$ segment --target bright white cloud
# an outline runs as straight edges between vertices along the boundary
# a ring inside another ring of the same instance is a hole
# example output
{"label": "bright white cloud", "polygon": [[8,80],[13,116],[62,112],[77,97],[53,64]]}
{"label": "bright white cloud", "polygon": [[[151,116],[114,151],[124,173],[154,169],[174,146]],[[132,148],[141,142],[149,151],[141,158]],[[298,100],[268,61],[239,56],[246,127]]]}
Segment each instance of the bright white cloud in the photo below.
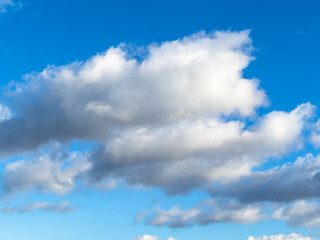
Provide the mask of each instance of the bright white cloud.
{"label": "bright white cloud", "polygon": [[[54,139],[62,141],[77,138],[88,138],[102,142],[117,137],[115,135],[132,129],[175,124],[185,121],[195,121],[207,118],[214,118],[232,116],[253,116],[257,108],[267,104],[267,99],[257,80],[243,78],[242,72],[252,59],[249,53],[251,40],[248,31],[240,32],[217,32],[210,34],[200,33],[176,41],[166,42],[159,45],[152,45],[148,47],[149,54],[141,63],[130,57],[123,47],[111,48],[106,52],[95,56],[83,63],[76,63],[59,67],[49,67],[41,73],[26,76],[28,82],[17,84],[10,95],[15,101],[7,103],[20,116],[0,128],[6,127],[11,134],[8,136],[0,135],[0,151],[14,152],[35,148],[46,142]],[[17,134],[23,130],[25,138],[19,140]],[[5,143],[4,138],[14,141],[14,146]]]}
{"label": "bright white cloud", "polygon": [[299,234],[295,233],[292,233],[288,235],[279,234],[279,235],[266,236],[255,238],[251,236],[247,239],[250,240],[315,240],[309,237],[305,237]]}

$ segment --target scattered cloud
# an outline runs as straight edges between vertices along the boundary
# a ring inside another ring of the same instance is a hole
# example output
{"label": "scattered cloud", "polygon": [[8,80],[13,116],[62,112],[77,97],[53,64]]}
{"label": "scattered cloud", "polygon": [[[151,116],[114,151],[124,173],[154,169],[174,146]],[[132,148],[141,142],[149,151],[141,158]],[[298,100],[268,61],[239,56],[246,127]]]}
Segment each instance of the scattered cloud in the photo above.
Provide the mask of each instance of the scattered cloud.
{"label": "scattered cloud", "polygon": [[22,7],[22,4],[23,3],[12,0],[0,0],[0,13],[6,13],[9,8],[13,8],[18,9]]}
{"label": "scattered cloud", "polygon": [[298,157],[296,161],[292,163],[287,163],[268,170],[253,172],[248,176],[242,178],[238,181],[222,185],[217,185],[211,186],[209,192],[214,196],[234,197],[235,198],[242,202],[259,202],[263,201],[282,202],[294,201],[301,199],[309,199],[319,197],[320,193],[319,189],[320,185],[320,156],[313,156],[312,154],[308,154],[304,157]]}
{"label": "scattered cloud", "polygon": [[148,225],[157,226],[167,226],[173,228],[178,228],[185,227],[193,225],[205,225],[217,223],[224,223],[228,222],[242,224],[248,223],[252,223],[256,222],[265,218],[265,215],[260,213],[261,210],[259,206],[255,205],[244,205],[234,201],[228,201],[216,200],[211,199],[203,202],[196,206],[189,209],[183,210],[176,206],[171,208],[168,210],[163,210],[158,208],[154,209],[151,213],[141,213],[137,216],[137,220],[145,220]]}
{"label": "scattered cloud", "polygon": [[90,168],[90,164],[87,160],[84,154],[76,152],[68,153],[62,151],[55,152],[53,151],[49,154],[45,152],[34,158],[26,160],[21,160],[6,164],[3,176],[3,190],[5,194],[14,193],[24,191],[37,190],[44,193],[53,193],[61,195],[70,192],[73,188],[75,184],[74,182],[77,177]]}
{"label": "scattered cloud", "polygon": [[1,209],[0,211],[6,214],[14,213],[18,213],[18,214],[36,211],[50,211],[60,213],[64,213],[72,211],[76,209],[76,207],[74,206],[70,206],[69,202],[62,202],[53,204],[49,202],[34,202],[36,203],[11,207],[6,207]]}
{"label": "scattered cloud", "polygon": [[[136,238],[131,239],[133,240],[158,240],[158,237],[156,236],[146,235],[142,235],[144,236],[140,236]],[[164,240],[177,240],[179,239],[175,239],[172,237],[170,237]]]}
{"label": "scattered cloud", "polygon": [[156,236],[146,235],[142,235],[144,236],[139,236],[136,238],[131,239],[133,240],[158,240],[158,237]]}
{"label": "scattered cloud", "polygon": [[320,227],[320,205],[315,202],[308,202],[303,200],[292,203],[288,206],[280,208],[273,213],[273,217],[274,219],[283,220],[287,221],[288,225],[293,227],[302,226],[308,228],[315,229]]}
{"label": "scattered cloud", "polygon": [[315,240],[309,237],[305,237],[299,234],[295,233],[292,233],[288,235],[279,234],[279,235],[266,236],[255,238],[251,236],[247,239],[250,240]]}
{"label": "scattered cloud", "polygon": [[0,0],[0,12],[2,13],[6,12],[8,7],[10,7],[14,6],[14,4],[12,0]]}

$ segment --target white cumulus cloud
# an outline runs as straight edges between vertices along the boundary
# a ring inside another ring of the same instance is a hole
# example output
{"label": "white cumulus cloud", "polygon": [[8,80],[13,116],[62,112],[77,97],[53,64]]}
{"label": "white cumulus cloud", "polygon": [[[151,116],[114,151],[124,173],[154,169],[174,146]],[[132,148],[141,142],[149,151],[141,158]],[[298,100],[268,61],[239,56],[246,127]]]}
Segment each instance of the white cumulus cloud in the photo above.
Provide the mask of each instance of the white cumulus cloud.
{"label": "white cumulus cloud", "polygon": [[[267,113],[259,116],[259,108],[268,106],[268,99],[258,79],[244,77],[243,71],[253,59],[251,55],[252,46],[249,31],[216,31],[209,34],[202,32],[176,40],[146,46],[146,56],[140,60],[130,53],[123,44],[96,55],[83,62],[76,62],[62,66],[50,66],[39,73],[26,75],[24,81],[13,83],[13,88],[4,94],[0,107],[0,158],[21,155],[21,160],[11,161],[5,165],[3,176],[3,191],[7,194],[35,190],[43,193],[66,194],[71,192],[78,183],[102,189],[112,189],[119,182],[147,187],[159,187],[169,194],[185,194],[193,190],[207,191],[215,199],[221,197],[221,201],[198,205],[189,209],[172,208],[168,210],[157,209],[146,220],[148,224],[158,226],[182,227],[197,224],[203,225],[222,222],[247,223],[258,221],[264,217],[255,201],[282,201],[287,198],[277,198],[273,196],[286,196],[289,200],[297,198],[292,186],[300,186],[311,177],[316,187],[317,172],[316,167],[311,171],[307,163],[284,166],[282,170],[258,171],[253,170],[273,158],[278,158],[303,148],[305,141],[304,132],[308,130],[315,107],[309,103],[302,103],[291,111],[271,110]],[[52,154],[50,148],[43,150],[50,142],[57,142],[67,149],[74,142],[91,142],[91,148],[81,152],[66,150],[64,154]],[[283,181],[283,189],[281,184],[267,185],[274,179],[289,179],[285,176],[291,176],[293,181]],[[301,196],[316,196],[311,187],[304,187]],[[259,187],[262,198],[257,200],[255,185]],[[245,191],[252,200],[242,198]],[[302,169],[305,175],[293,174]]]}
{"label": "white cumulus cloud", "polygon": [[[63,141],[76,138],[80,139],[89,138],[103,143],[116,138],[120,134],[132,129],[147,128],[179,124],[185,121],[196,121],[209,118],[254,116],[256,108],[267,105],[267,98],[256,79],[245,79],[242,75],[242,71],[252,59],[248,51],[251,41],[248,30],[240,32],[215,32],[211,34],[200,33],[182,39],[148,47],[149,55],[140,62],[130,56],[123,47],[111,48],[104,53],[96,55],[85,62],[75,63],[59,67],[49,67],[39,74],[28,75],[26,82],[16,84],[15,90],[9,94],[14,101],[8,102],[10,108],[17,112],[17,116],[7,123],[0,126],[7,129],[8,135],[0,134],[0,151],[12,153],[33,149],[53,139]],[[17,138],[24,131],[24,139]]]}

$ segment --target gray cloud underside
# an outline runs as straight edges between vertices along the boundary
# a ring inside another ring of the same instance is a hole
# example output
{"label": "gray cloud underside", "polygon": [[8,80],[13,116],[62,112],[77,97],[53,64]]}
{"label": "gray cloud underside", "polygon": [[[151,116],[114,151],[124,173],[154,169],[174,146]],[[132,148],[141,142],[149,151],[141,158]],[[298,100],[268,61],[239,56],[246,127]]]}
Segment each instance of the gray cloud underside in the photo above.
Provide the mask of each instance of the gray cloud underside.
{"label": "gray cloud underside", "polygon": [[[220,196],[191,208],[182,210],[177,206],[167,210],[158,208],[146,213],[145,215],[141,214],[136,217],[143,219],[147,224],[155,226],[167,226],[175,228],[186,227],[192,225],[204,225],[225,222],[243,223],[259,221],[263,219],[272,219],[284,221],[291,227],[296,227],[300,226],[315,229],[320,227],[320,207],[316,200],[319,198],[319,179],[320,157],[309,154],[307,156],[298,158],[295,162],[286,164],[269,170],[251,173],[250,176],[241,178],[239,181],[211,186],[208,191],[214,197]],[[268,212],[274,212],[267,215],[262,213],[262,209],[268,209]],[[222,199],[231,199],[229,198],[238,199],[231,201]],[[313,199],[308,202],[304,199]],[[268,202],[272,204],[266,204]]]}
{"label": "gray cloud underside", "polygon": [[294,227],[298,227],[300,226],[311,229],[318,229],[320,226],[320,206],[318,202],[314,201],[309,201],[301,200],[288,205],[279,207],[272,215],[273,218],[278,220],[282,220],[286,221],[289,226]]}
{"label": "gray cloud underside", "polygon": [[237,121],[224,122],[215,120],[206,120],[195,122],[171,125],[165,127],[149,129],[135,129],[131,131],[125,132],[92,155],[93,167],[90,172],[94,182],[106,176],[125,179],[128,183],[162,187],[169,194],[185,193],[194,189],[204,188],[213,182],[220,182],[224,183],[236,181],[239,177],[250,175],[252,167],[258,166],[271,156],[280,156],[287,152],[301,147],[301,133],[306,119],[312,114],[313,108],[310,104],[304,104],[289,113],[281,112],[273,112],[263,117],[249,129],[245,130],[243,124]]}
{"label": "gray cloud underside", "polygon": [[303,199],[311,199],[320,197],[320,156],[315,157],[311,154],[306,155],[308,156],[298,158],[295,162],[282,165],[272,169],[265,171],[251,173],[249,176],[241,178],[239,181],[227,184],[211,186],[209,192],[212,196],[218,196],[233,197],[243,202],[272,201],[278,202],[279,201],[288,202]]}

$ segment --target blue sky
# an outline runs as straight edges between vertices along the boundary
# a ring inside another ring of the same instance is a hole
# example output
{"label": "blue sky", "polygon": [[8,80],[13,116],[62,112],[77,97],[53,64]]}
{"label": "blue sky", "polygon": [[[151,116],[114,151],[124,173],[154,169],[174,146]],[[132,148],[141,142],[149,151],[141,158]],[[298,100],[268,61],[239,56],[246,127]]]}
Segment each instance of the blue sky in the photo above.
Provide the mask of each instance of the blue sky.
{"label": "blue sky", "polygon": [[320,160],[318,153],[320,144],[319,97],[318,92],[320,41],[319,16],[320,4],[316,1],[143,1],[80,1],[0,0],[0,152],[1,162],[0,240],[83,240],[87,239],[138,240],[233,240],[237,239],[252,240],[309,240],[319,238],[320,216],[319,188]]}

